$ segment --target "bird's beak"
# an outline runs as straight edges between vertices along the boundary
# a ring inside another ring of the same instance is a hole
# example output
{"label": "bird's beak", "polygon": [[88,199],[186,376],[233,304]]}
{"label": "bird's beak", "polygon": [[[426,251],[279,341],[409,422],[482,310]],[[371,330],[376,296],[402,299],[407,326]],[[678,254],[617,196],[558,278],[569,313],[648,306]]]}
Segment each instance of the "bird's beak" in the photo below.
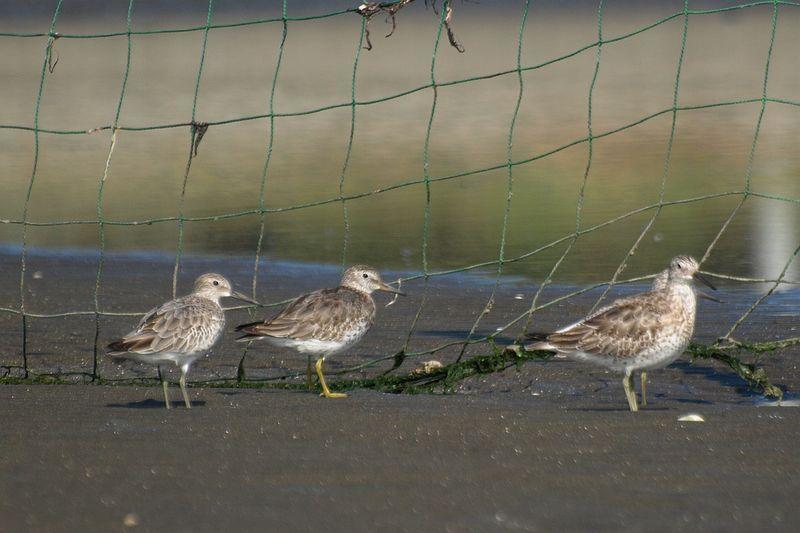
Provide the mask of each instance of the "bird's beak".
{"label": "bird's beak", "polygon": [[709,287],[713,290],[716,290],[716,288],[706,277],[702,275],[698,272],[695,272],[693,276],[696,279],[700,281]]}
{"label": "bird's beak", "polygon": [[713,301],[719,303],[725,303],[724,301],[716,298],[704,292],[697,289],[695,289],[695,291],[698,297]]}
{"label": "bird's beak", "polygon": [[233,298],[246,302],[251,303],[257,305],[261,305],[257,301],[251,298],[240,292],[231,290],[230,297]]}
{"label": "bird's beak", "polygon": [[391,293],[397,294],[402,296],[406,296],[406,294],[396,289],[381,281],[380,280],[378,290]]}

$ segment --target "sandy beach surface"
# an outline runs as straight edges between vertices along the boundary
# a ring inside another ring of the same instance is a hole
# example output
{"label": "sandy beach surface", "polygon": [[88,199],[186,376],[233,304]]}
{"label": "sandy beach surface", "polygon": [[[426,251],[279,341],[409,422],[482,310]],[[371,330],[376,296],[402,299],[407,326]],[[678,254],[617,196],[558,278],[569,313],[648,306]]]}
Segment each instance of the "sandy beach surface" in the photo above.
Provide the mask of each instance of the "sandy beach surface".
{"label": "sandy beach surface", "polygon": [[[590,393],[553,395],[524,389],[453,395],[390,395],[358,390],[342,401],[325,401],[314,394],[284,391],[211,389],[192,390],[194,409],[163,409],[157,388],[73,386],[0,386],[2,442],[0,501],[3,531],[121,530],[135,523],[142,531],[311,531],[422,531],[687,530],[742,531],[765,527],[775,531],[795,531],[800,517],[795,501],[800,463],[796,449],[800,420],[798,408],[722,404],[685,393],[667,399],[657,385],[654,405],[636,415],[626,411],[620,390],[610,385],[597,391],[598,382],[575,381],[574,386]],[[687,411],[701,413],[706,422],[678,422]]]}
{"label": "sandy beach surface", "polygon": [[[800,415],[793,392],[798,389],[797,347],[764,354],[760,361],[773,381],[788,391],[785,407],[771,406],[752,393],[735,374],[718,362],[682,360],[651,375],[650,405],[637,414],[628,412],[618,375],[569,361],[536,362],[460,382],[453,394],[394,395],[356,389],[344,400],[326,400],[311,392],[273,389],[225,389],[193,384],[193,410],[179,406],[165,411],[159,386],[73,384],[0,386],[0,529],[5,531],[142,530],[414,531],[691,530],[796,530],[800,517],[795,501],[798,488]],[[464,338],[491,291],[493,278],[474,275],[431,280],[428,304],[410,348],[420,350]],[[42,314],[91,309],[96,258],[35,252],[29,257],[28,301],[28,312]],[[28,334],[28,363],[32,373],[91,370],[95,316],[89,315],[30,319]],[[172,262],[151,257],[145,261],[113,254],[106,259],[100,294],[101,309],[114,312],[144,311],[170,294]],[[332,372],[395,351],[402,343],[421,298],[422,282],[404,284],[410,296],[380,310],[376,327],[352,353],[331,360]],[[336,280],[339,268],[267,262],[257,295],[264,301],[275,301]],[[797,317],[790,313],[797,291],[792,289],[769,300],[742,329],[742,339],[766,340],[791,336]],[[710,342],[746,309],[758,294],[724,283],[719,292],[727,304],[701,303],[696,339]],[[536,287],[523,279],[502,282],[494,308],[477,331],[485,335],[526,309]],[[262,379],[305,370],[305,358],[255,347],[245,361],[247,379]],[[209,357],[199,361],[192,380],[233,378],[243,351],[229,332]],[[186,290],[197,273],[222,269],[240,288],[248,288],[252,262],[188,257],[179,276],[179,292]],[[599,293],[595,292],[554,305],[538,314],[537,325],[547,330],[588,309]],[[3,313],[3,366],[20,364],[20,316]],[[106,380],[154,376],[153,369],[101,360],[100,373]],[[137,317],[100,317],[100,343],[128,330]],[[13,306],[19,294],[18,279],[7,277],[0,292],[4,305]],[[446,363],[458,354],[458,347],[407,361],[401,372],[433,357]],[[544,302],[570,289],[554,286],[543,293]],[[245,310],[229,313],[231,325],[250,318]],[[386,363],[353,374],[369,376],[386,369]],[[704,422],[679,422],[688,412],[702,415]],[[14,268],[19,257],[4,255],[5,267]],[[486,346],[476,346],[469,353],[486,353]],[[620,291],[642,290],[641,284]]]}

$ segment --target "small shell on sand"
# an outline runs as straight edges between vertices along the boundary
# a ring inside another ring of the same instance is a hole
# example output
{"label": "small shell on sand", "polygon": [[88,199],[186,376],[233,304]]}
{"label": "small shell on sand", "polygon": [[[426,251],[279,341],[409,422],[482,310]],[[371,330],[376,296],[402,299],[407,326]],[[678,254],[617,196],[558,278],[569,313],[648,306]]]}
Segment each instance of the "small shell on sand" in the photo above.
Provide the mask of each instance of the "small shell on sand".
{"label": "small shell on sand", "polygon": [[421,366],[416,368],[412,371],[412,375],[422,375],[429,374],[443,368],[443,364],[439,361],[435,360],[431,360],[423,362]]}
{"label": "small shell on sand", "polygon": [[695,413],[688,413],[678,418],[678,421],[685,422],[706,422],[703,416],[699,414]]}

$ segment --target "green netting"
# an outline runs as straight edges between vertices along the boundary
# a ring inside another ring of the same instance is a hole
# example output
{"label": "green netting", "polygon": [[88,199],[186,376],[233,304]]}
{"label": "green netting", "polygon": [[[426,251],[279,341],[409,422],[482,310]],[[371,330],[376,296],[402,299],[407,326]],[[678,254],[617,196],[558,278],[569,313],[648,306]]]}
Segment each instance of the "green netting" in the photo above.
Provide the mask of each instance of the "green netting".
{"label": "green netting", "polygon": [[[345,371],[354,371],[393,359],[397,368],[406,357],[430,354],[454,346],[460,346],[459,361],[470,344],[491,343],[501,333],[512,332],[519,338],[539,310],[603,286],[598,305],[615,285],[640,281],[653,276],[622,279],[629,257],[635,253],[665,207],[732,196],[739,199],[701,258],[705,261],[749,197],[761,198],[800,206],[800,199],[759,192],[751,188],[751,175],[766,105],[800,106],[800,102],[769,96],[769,72],[780,9],[800,8],[800,3],[785,1],[758,1],[712,9],[690,9],[686,0],[682,10],[627,33],[611,37],[603,36],[604,0],[600,0],[596,13],[597,39],[570,52],[534,65],[525,65],[522,55],[524,31],[534,2],[525,0],[519,19],[515,69],[442,82],[436,79],[436,65],[444,30],[452,46],[462,51],[450,28],[451,2],[444,0],[438,10],[439,22],[433,43],[429,82],[412,89],[367,100],[357,98],[356,81],[362,49],[369,48],[369,19],[380,12],[392,16],[412,0],[378,3],[310,16],[288,17],[286,0],[283,4],[281,17],[214,24],[215,0],[208,1],[206,21],[203,26],[136,31],[132,26],[136,1],[129,0],[125,31],[94,34],[61,34],[56,31],[63,1],[58,1],[47,33],[0,33],[0,38],[46,38],[32,126],[17,124],[0,124],[0,128],[34,132],[34,159],[21,219],[3,219],[0,223],[22,226],[22,245],[18,307],[0,308],[1,313],[18,315],[22,322],[22,370],[27,379],[31,373],[28,363],[28,320],[84,315],[95,317],[94,356],[92,370],[84,375],[97,380],[100,349],[100,319],[104,316],[138,316],[145,310],[113,312],[102,309],[98,300],[106,250],[105,227],[177,223],[178,232],[172,281],[174,295],[184,247],[184,224],[194,221],[219,221],[241,217],[258,217],[260,224],[251,284],[255,296],[267,215],[340,202],[344,232],[341,261],[347,264],[350,233],[348,201],[414,186],[424,186],[426,196],[421,244],[422,256],[421,273],[401,280],[423,279],[423,296],[400,351],[383,355]],[[693,18],[767,5],[772,7],[769,45],[764,62],[762,92],[758,97],[693,105],[678,105],[686,42]],[[610,130],[598,132],[593,127],[593,97],[604,47],[651,30],[676,18],[682,21],[681,46],[678,58],[671,106]],[[507,136],[507,160],[490,166],[445,175],[431,176],[429,146],[441,88],[503,76],[515,76],[519,85]],[[665,195],[678,115],[685,111],[761,103],[740,189],[667,201]],[[55,51],[57,39],[100,39],[121,38],[128,40],[125,68],[113,123],[86,130],[40,129],[39,112],[46,81],[59,59]],[[103,209],[104,190],[118,135],[128,131],[148,131],[184,127],[187,133],[187,155],[177,216],[122,221],[104,216]],[[199,123],[196,113],[209,32],[219,29],[278,23],[282,31],[270,92],[268,113]],[[350,108],[349,138],[339,177],[339,195],[296,205],[266,208],[265,192],[270,172],[277,118],[323,113],[338,108]],[[439,271],[431,270],[428,257],[432,183],[464,178],[503,169],[507,172],[505,206],[496,259]],[[581,222],[586,186],[591,172],[594,142],[664,115],[671,116],[671,126],[665,151],[658,201],[588,227]],[[344,187],[353,147],[359,108],[401,98],[424,91],[430,91],[431,101],[424,146],[422,176],[366,192],[345,195]],[[354,57],[349,101],[305,110],[277,111],[274,103],[289,27],[309,20],[359,15],[362,19],[353,38]],[[192,217],[184,216],[185,192],[199,144],[207,128],[256,120],[268,120],[269,132],[260,180],[258,206],[247,210]],[[194,90],[191,120],[186,122],[130,126],[119,123],[131,65],[133,36],[186,32],[204,32]],[[586,163],[575,207],[575,230],[544,245],[509,258],[506,253],[506,240],[513,195],[514,169],[583,143],[588,147]],[[517,117],[525,94],[524,72],[541,69],[593,49],[596,57],[588,93],[586,135],[549,151],[514,160],[512,154]],[[97,266],[93,308],[52,314],[31,313],[26,310],[25,293],[28,256],[28,227],[91,225],[98,227],[99,262]],[[96,219],[74,220],[29,220],[31,194],[37,178],[40,135],[87,135],[108,130],[110,137],[104,171],[97,188]],[[418,352],[409,352],[409,346],[427,302],[429,278],[489,267],[496,269],[492,292],[465,338]],[[579,289],[541,304],[540,297],[580,237],[644,213],[650,215],[609,281]],[[481,322],[494,305],[504,266],[544,252],[560,245],[566,246],[538,287],[527,310],[490,335],[475,335]],[[723,337],[730,338],[739,327],[781,284],[800,284],[784,277],[800,250],[798,246],[787,260],[781,274],[775,279],[744,278],[706,271],[718,278],[771,284],[769,291],[758,297]],[[799,338],[775,340],[775,346],[797,343]],[[8,372],[14,365],[2,365]]]}

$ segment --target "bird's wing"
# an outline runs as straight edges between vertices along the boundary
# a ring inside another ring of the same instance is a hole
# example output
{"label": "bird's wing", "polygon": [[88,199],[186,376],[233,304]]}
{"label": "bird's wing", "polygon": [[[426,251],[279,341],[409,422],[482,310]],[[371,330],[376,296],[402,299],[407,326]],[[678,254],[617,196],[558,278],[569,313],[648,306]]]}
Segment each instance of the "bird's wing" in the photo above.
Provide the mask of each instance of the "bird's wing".
{"label": "bird's wing", "polygon": [[148,312],[142,319],[136,329],[108,346],[110,353],[117,355],[128,352],[143,354],[165,353],[172,352],[185,353],[193,351],[191,347],[203,344],[204,338],[213,336],[213,331],[217,328],[219,320],[224,320],[221,312],[213,308],[213,303],[200,298],[185,297],[170,301]]}
{"label": "bird's wing", "polygon": [[620,299],[583,320],[548,336],[547,341],[552,347],[560,352],[566,353],[579,351],[596,355],[613,356],[623,358],[633,356],[654,343],[661,324],[660,313],[654,312],[651,293],[645,293],[634,297]]}
{"label": "bird's wing", "polygon": [[340,289],[323,289],[299,297],[273,318],[264,321],[238,326],[236,330],[247,334],[239,340],[246,340],[264,336],[302,340],[314,339],[319,340],[334,340],[341,336],[340,331],[349,323],[348,316],[350,307],[346,303],[346,298],[336,297]]}

